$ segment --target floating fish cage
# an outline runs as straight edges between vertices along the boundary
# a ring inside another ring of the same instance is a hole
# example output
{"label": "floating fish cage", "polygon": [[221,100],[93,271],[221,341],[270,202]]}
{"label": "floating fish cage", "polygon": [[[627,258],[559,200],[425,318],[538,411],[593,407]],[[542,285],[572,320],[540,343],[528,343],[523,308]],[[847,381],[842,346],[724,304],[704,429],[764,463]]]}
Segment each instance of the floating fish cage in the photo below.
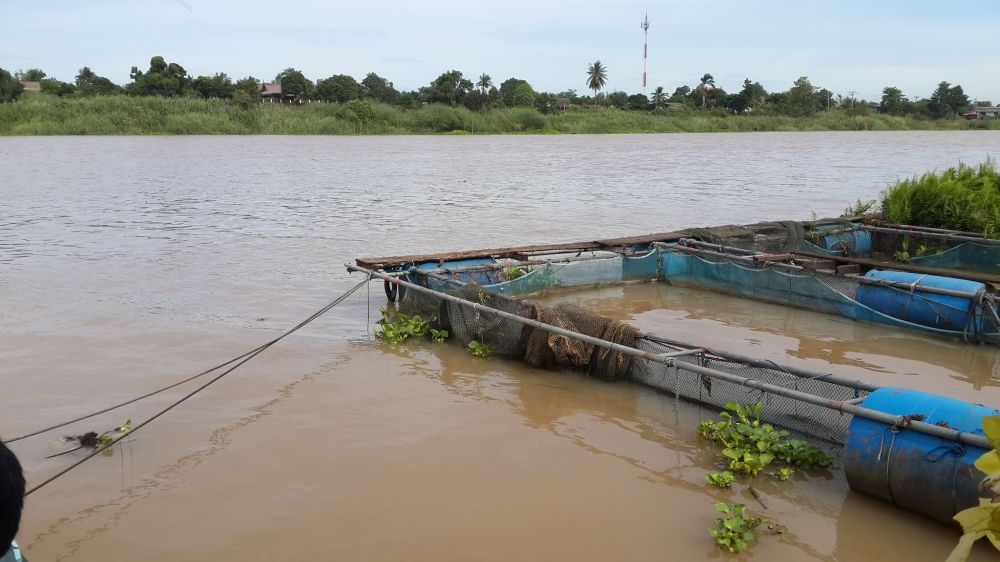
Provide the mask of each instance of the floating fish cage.
{"label": "floating fish cage", "polygon": [[919,272],[948,276],[948,272],[973,275],[983,281],[1000,282],[1000,240],[988,238],[981,233],[959,231],[894,224],[872,224],[844,219],[825,219],[811,222],[786,221],[777,223],[760,223],[753,225],[691,229],[689,238],[724,246],[769,253],[795,252],[803,256],[811,254],[818,258],[849,258],[843,264],[871,265],[881,263],[891,263],[898,267],[910,266]]}
{"label": "floating fish cage", "polygon": [[[810,252],[784,251],[789,238],[759,233],[756,239],[744,238],[742,247],[709,242],[692,237],[677,237],[672,240],[583,250],[513,258],[478,257],[455,260],[425,262],[395,269],[410,281],[442,291],[455,282],[478,284],[488,292],[514,296],[528,295],[545,289],[619,284],[625,282],[656,280],[839,315],[856,320],[874,322],[975,342],[1000,345],[1000,314],[995,285],[988,274],[951,271],[949,276],[932,274],[910,266],[885,262],[841,264]],[[725,227],[728,231],[715,230],[715,239],[733,243],[742,239],[731,234],[752,230],[748,227]],[[796,238],[793,243],[799,246],[805,241]]]}
{"label": "floating fish cage", "polygon": [[1000,344],[1000,318],[993,286],[979,281],[887,269],[872,268],[862,274],[858,268],[847,272],[817,268],[810,259],[796,259],[795,254],[768,254],[716,246],[684,238],[677,243],[657,245],[662,258],[657,278],[673,284],[703,288],[755,299],[840,315],[851,319],[874,322],[962,339],[969,342]]}
{"label": "floating fish cage", "polygon": [[[858,255],[899,262],[905,264],[944,270],[978,272],[995,275],[1000,274],[1000,240],[990,239],[979,233],[916,227],[904,225],[862,225],[855,230],[862,238],[866,232],[871,242],[866,255],[863,240],[860,246],[862,251]],[[851,239],[849,233],[846,242],[838,242],[838,234],[824,239],[825,246],[828,251],[837,251],[842,247],[850,248]]]}
{"label": "floating fish cage", "polygon": [[[981,430],[982,417],[1000,413],[995,409],[904,389],[884,388],[828,373],[815,372],[660,337],[571,304],[548,306],[524,298],[545,289],[605,285],[653,280],[699,287],[980,342],[1000,343],[994,285],[978,280],[887,269],[817,265],[815,258],[797,253],[808,240],[786,235],[805,227],[782,223],[763,223],[746,227],[722,227],[582,243],[497,249],[424,256],[361,259],[347,268],[383,280],[387,296],[403,313],[418,314],[465,346],[476,341],[494,355],[542,368],[575,370],[603,380],[635,382],[685,400],[719,409],[729,403],[763,402],[763,420],[840,449],[843,468],[851,488],[942,521],[950,521],[954,513],[978,503],[980,478],[972,462],[991,447]],[[853,222],[861,247],[866,231]],[[830,221],[834,228],[844,229],[843,221]]]}

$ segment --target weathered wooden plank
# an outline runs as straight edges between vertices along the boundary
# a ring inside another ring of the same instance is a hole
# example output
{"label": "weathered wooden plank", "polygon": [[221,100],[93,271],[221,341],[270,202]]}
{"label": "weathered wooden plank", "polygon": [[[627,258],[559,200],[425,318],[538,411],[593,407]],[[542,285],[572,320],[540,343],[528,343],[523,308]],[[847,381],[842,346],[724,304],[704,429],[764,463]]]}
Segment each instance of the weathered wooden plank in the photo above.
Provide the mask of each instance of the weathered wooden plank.
{"label": "weathered wooden plank", "polygon": [[835,268],[837,264],[835,261],[827,259],[798,258],[794,260],[796,264],[808,269],[817,270],[831,270]]}
{"label": "weathered wooden plank", "polygon": [[860,274],[860,264],[846,264],[844,265],[840,265],[836,267],[837,274],[844,275],[852,274],[853,275]]}
{"label": "weathered wooden plank", "polygon": [[368,269],[393,268],[416,263],[439,262],[490,257],[498,259],[507,258],[525,260],[531,253],[562,251],[566,252],[618,248],[635,244],[649,244],[655,242],[666,242],[678,240],[688,235],[682,232],[665,232],[635,236],[592,241],[483,249],[437,253],[379,257],[365,257],[356,259],[357,265]]}
{"label": "weathered wooden plank", "polygon": [[416,263],[439,262],[490,257],[499,259],[506,258],[523,257],[527,254],[544,252],[594,250],[601,248],[601,244],[592,241],[569,243],[482,249],[450,252],[382,257],[358,258],[356,262],[358,266],[368,269],[393,268]]}
{"label": "weathered wooden plank", "polygon": [[781,254],[765,254],[753,255],[752,257],[755,262],[783,262],[791,260],[792,256],[790,255],[792,254],[785,253]]}
{"label": "weathered wooden plank", "polygon": [[656,233],[627,237],[600,240],[596,241],[600,245],[611,248],[612,247],[628,246],[635,244],[650,244],[656,242],[670,242],[679,240],[690,235],[682,232],[665,232],[663,233]]}

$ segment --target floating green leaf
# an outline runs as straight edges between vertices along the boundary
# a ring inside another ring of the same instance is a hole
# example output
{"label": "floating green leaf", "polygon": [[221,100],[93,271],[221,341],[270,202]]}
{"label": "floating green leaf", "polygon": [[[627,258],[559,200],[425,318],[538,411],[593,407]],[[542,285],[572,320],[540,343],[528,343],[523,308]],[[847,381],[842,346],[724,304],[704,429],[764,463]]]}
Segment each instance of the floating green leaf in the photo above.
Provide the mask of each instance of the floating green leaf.
{"label": "floating green leaf", "polygon": [[746,550],[750,542],[754,540],[754,529],[766,520],[764,518],[749,516],[746,512],[746,506],[742,504],[729,504],[722,502],[717,502],[714,508],[724,516],[716,519],[714,528],[709,529],[709,533],[719,547],[732,553],[738,553]]}
{"label": "floating green leaf", "polygon": [[473,356],[480,357],[486,357],[490,355],[492,351],[490,347],[475,340],[469,342],[467,347],[470,352]]}
{"label": "floating green leaf", "polygon": [[709,473],[705,475],[706,482],[717,487],[726,488],[730,487],[735,479],[734,473],[728,471]]}

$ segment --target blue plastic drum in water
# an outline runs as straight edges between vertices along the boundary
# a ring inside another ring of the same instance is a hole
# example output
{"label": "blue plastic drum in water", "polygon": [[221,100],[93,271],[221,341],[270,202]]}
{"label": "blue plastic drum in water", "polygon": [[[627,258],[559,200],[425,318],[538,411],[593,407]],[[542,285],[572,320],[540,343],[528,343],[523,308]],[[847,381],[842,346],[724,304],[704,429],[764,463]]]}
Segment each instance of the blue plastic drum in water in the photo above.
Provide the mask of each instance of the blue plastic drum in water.
{"label": "blue plastic drum in water", "polygon": [[[896,428],[882,423],[855,416],[850,424],[848,441],[844,452],[843,463],[848,482],[853,489],[945,522],[951,522],[954,513],[978,504],[979,493],[978,486],[984,476],[973,464],[987,450],[917,432],[905,427]],[[912,416],[927,423],[940,425],[983,437],[982,418],[1000,413],[995,409],[917,391],[892,388],[882,388],[870,394],[862,403],[863,407],[898,416]]]}
{"label": "blue plastic drum in water", "polygon": [[[892,317],[916,324],[942,330],[975,333],[982,332],[982,318],[977,301],[978,297],[985,289],[985,285],[975,281],[897,271],[871,270],[864,276],[869,279],[903,283],[911,286],[912,290],[902,288],[872,284],[862,284],[858,290],[856,300],[867,307]],[[927,287],[945,289],[967,293],[968,297],[945,295],[920,290]]]}

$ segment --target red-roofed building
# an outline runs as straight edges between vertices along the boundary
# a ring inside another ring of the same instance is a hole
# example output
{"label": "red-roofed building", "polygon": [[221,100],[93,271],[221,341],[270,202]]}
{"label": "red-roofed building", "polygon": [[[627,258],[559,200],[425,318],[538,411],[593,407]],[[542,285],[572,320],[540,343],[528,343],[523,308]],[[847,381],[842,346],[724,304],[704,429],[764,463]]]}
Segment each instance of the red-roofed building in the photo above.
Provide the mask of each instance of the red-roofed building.
{"label": "red-roofed building", "polygon": [[285,103],[291,103],[295,101],[295,96],[286,94],[283,94],[281,84],[276,82],[266,82],[260,84],[260,96],[262,100],[266,100],[270,102]]}

